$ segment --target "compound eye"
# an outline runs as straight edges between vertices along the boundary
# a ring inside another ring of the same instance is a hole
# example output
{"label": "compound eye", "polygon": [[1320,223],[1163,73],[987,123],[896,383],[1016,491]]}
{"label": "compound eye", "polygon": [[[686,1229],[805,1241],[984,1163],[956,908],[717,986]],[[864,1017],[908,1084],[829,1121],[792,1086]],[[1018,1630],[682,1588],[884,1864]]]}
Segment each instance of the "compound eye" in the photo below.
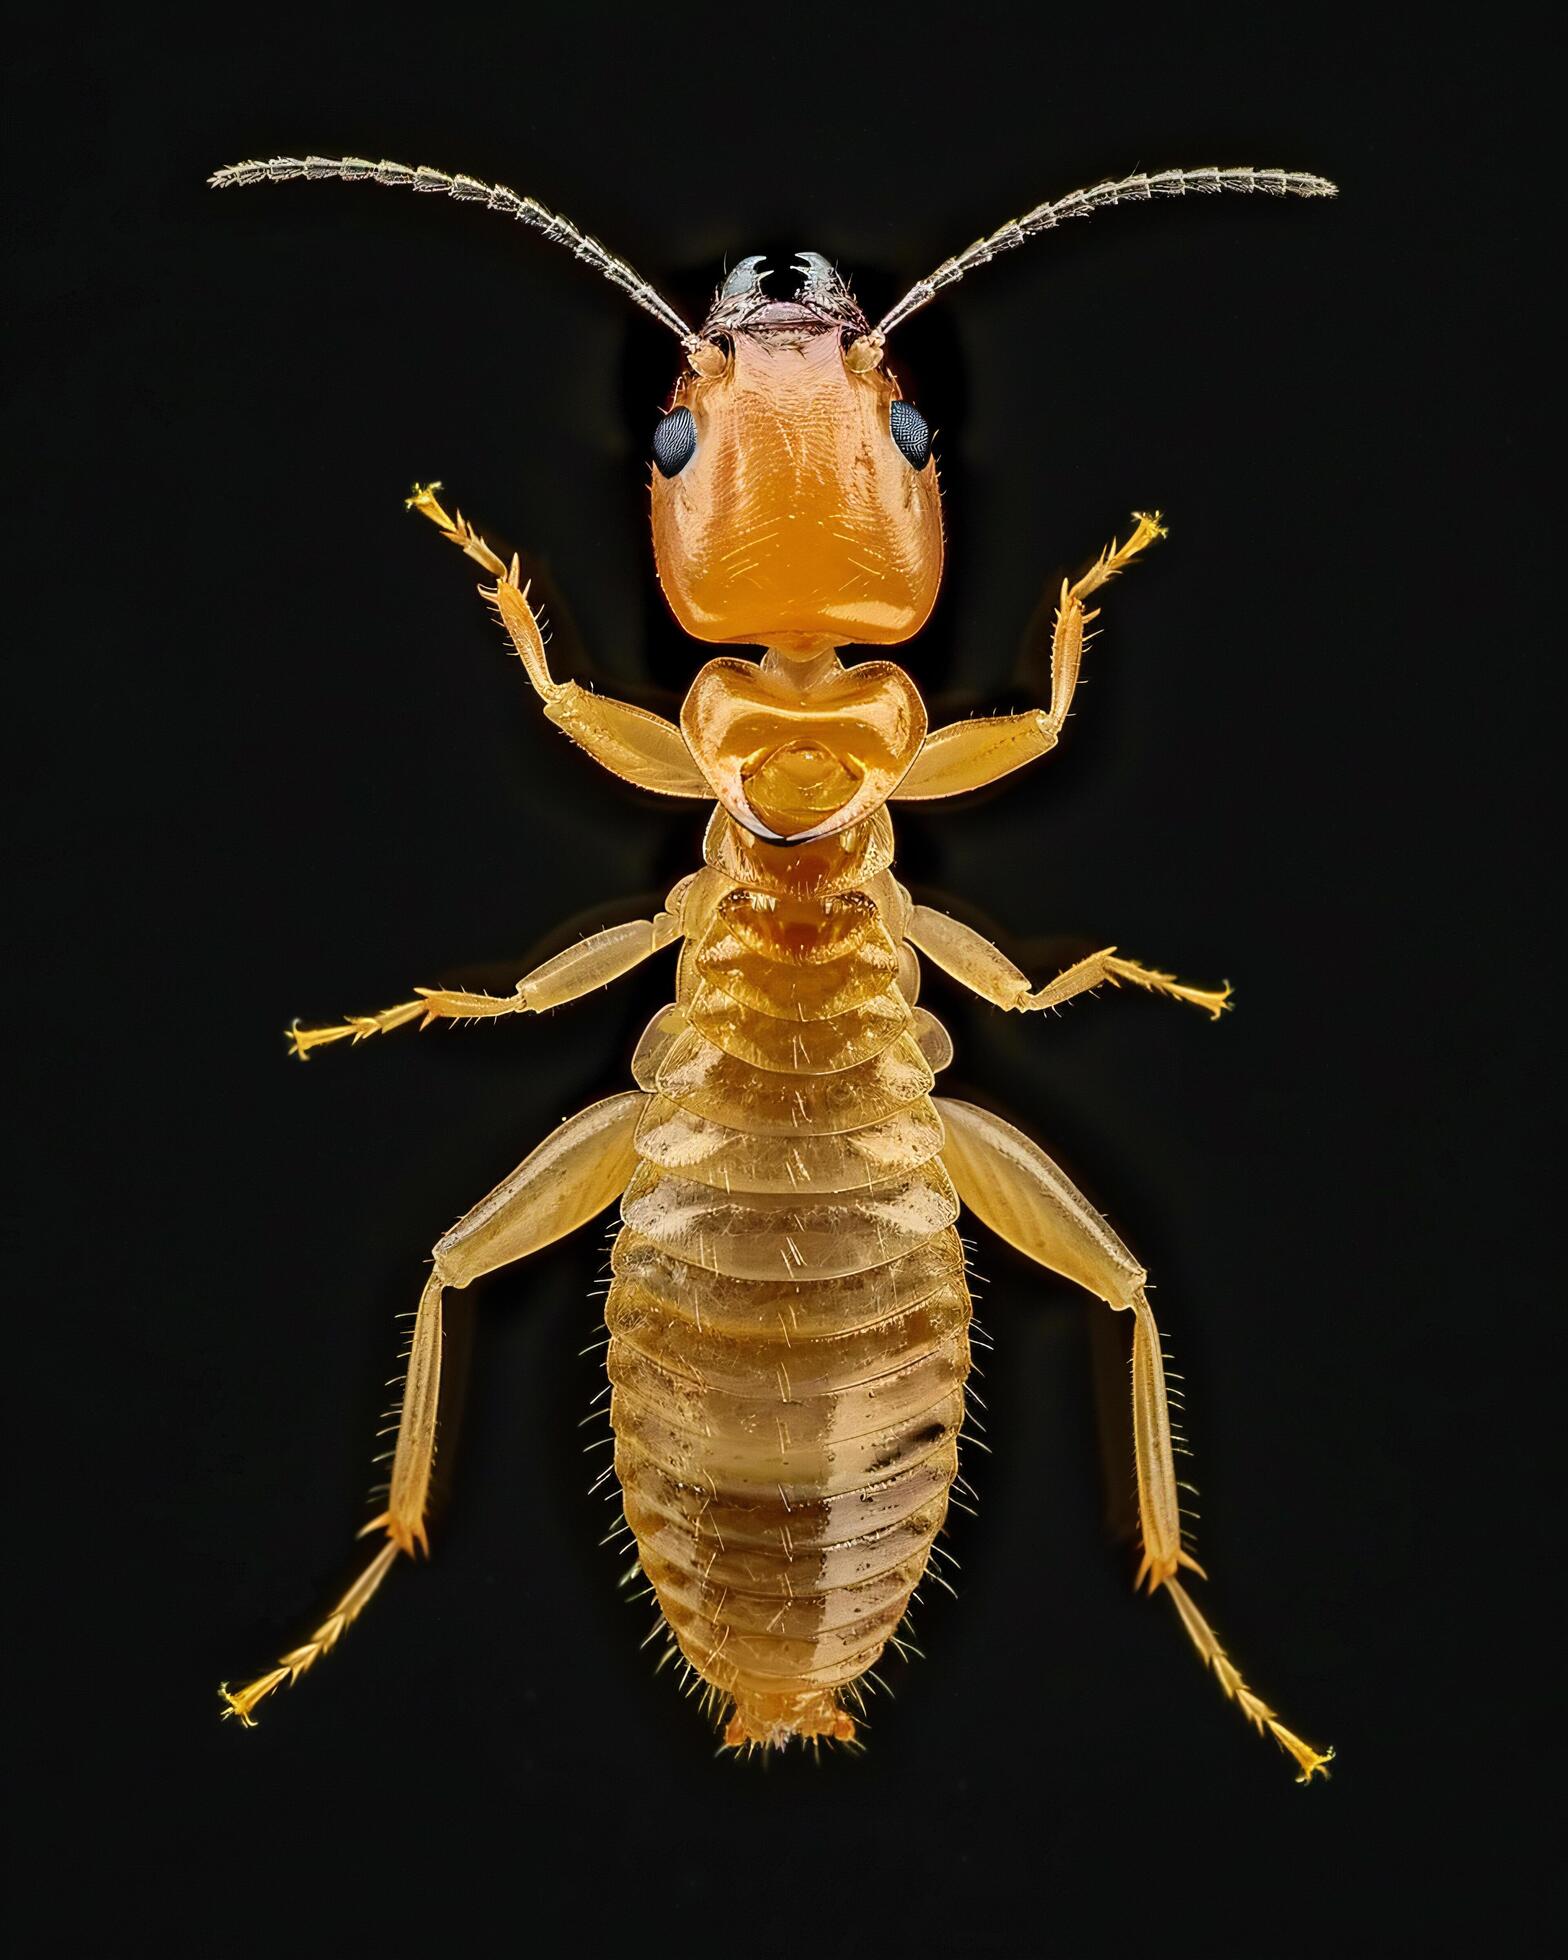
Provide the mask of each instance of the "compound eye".
{"label": "compound eye", "polygon": [[898,397],[890,403],[890,431],[895,444],[913,469],[922,470],[931,458],[931,432],[926,420],[910,402]]}
{"label": "compound eye", "polygon": [[665,478],[673,478],[689,463],[698,444],[694,418],[689,408],[681,406],[662,418],[654,430],[652,449],[655,464]]}

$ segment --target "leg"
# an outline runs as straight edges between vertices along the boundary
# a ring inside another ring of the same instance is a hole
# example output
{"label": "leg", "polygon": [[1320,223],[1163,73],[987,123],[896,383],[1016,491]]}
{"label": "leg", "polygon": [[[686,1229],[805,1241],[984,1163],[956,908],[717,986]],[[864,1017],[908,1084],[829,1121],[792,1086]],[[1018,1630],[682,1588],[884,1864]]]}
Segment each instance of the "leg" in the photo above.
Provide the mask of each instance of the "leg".
{"label": "leg", "polygon": [[435,1451],[442,1356],[442,1297],[445,1286],[464,1288],[474,1279],[567,1236],[619,1196],[636,1166],[632,1132],[646,1098],[637,1091],[600,1101],[560,1126],[519,1168],[435,1245],[433,1271],[421,1294],[410,1351],[386,1510],[371,1520],[361,1535],[384,1532],[385,1538],[370,1563],[306,1642],[283,1656],[275,1668],[237,1690],[221,1689],[226,1711],[251,1727],[257,1705],[277,1688],[295,1681],[332,1647],[369,1602],[399,1554],[427,1551],[426,1512]]}
{"label": "leg", "polygon": [[1120,572],[1154,540],[1165,535],[1158,514],[1135,513],[1136,525],[1125,545],[1110,545],[1086,574],[1073,585],[1063,580],[1053,632],[1051,701],[1048,709],[1008,716],[984,716],[948,725],[929,735],[916,760],[896,791],[893,800],[925,800],[962,794],[983,787],[1046,754],[1058,741],[1075,692],[1088,625],[1098,614],[1087,611],[1082,601]]}
{"label": "leg", "polygon": [[1202,1570],[1183,1546],[1160,1337],[1145,1292],[1146,1274],[1108,1225],[1042,1151],[1014,1127],[972,1105],[943,1098],[935,1101],[948,1133],[943,1159],[963,1203],[1002,1238],[1046,1267],[1078,1282],[1113,1307],[1133,1314],[1132,1407],[1143,1556],[1136,1581],[1168,1592],[1200,1656],[1255,1728],[1268,1731],[1298,1763],[1302,1782],[1325,1770],[1333,1752],[1320,1752],[1289,1730],[1243,1680],[1178,1579],[1179,1569]]}
{"label": "leg", "polygon": [[348,1017],[344,1022],[316,1028],[291,1027],[288,1036],[293,1054],[305,1060],[312,1049],[347,1039],[355,1043],[418,1020],[425,1027],[438,1018],[471,1019],[540,1012],[575,1000],[621,976],[681,936],[681,901],[688,879],[672,891],[666,908],[652,920],[631,921],[586,938],[522,977],[512,997],[417,987],[420,998],[374,1014]]}
{"label": "leg", "polygon": [[1103,949],[1074,964],[1041,989],[1032,989],[1027,976],[979,933],[931,907],[914,905],[905,929],[907,939],[956,980],[995,1005],[1018,1013],[1056,1008],[1077,995],[1104,984],[1126,982],[1204,1008],[1215,1019],[1226,1009],[1232,995],[1228,985],[1208,990],[1177,981],[1175,977],[1118,957],[1115,948]]}
{"label": "leg", "polygon": [[433,495],[440,485],[417,486],[407,504],[434,522],[446,537],[495,576],[495,588],[480,590],[491,598],[547,716],[602,765],[626,781],[657,794],[710,800],[712,792],[692,756],[678,727],[659,716],[579,687],[575,682],[557,683],[550,674],[543,635],[528,601],[516,556],[507,567],[461,514],[451,519]]}
{"label": "leg", "polygon": [[436,525],[444,536],[493,577],[504,579],[509,576],[509,567],[489,546],[458,509],[454,519],[447,514],[435,495],[444,487],[439,481],[424,485],[415,483],[411,496],[405,500],[405,507],[417,511]]}
{"label": "leg", "polygon": [[1106,982],[1115,985],[1124,982],[1204,1008],[1216,1020],[1230,1004],[1232,990],[1227,982],[1216,989],[1204,989],[1177,980],[1175,976],[1117,957],[1115,948],[1106,948],[1074,964],[1046,986],[1031,991],[1020,1005],[1022,1011],[1041,1011],[1059,1006],[1082,992],[1089,991]]}

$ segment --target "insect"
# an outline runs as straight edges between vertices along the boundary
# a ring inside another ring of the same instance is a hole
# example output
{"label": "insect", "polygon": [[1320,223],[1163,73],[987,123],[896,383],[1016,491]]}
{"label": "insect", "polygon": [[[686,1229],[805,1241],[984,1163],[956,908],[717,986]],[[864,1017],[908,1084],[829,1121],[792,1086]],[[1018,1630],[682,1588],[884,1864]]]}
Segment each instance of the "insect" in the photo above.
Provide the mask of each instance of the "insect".
{"label": "insect", "polygon": [[646,791],[713,804],[699,869],[676,884],[656,916],[599,932],[524,975],[508,997],[428,988],[393,1008],[291,1033],[297,1055],[416,1023],[539,1013],[584,996],[666,949],[679,948],[675,997],[640,1038],[630,1088],[570,1118],[437,1243],[415,1317],[386,1503],[365,1530],[380,1540],[367,1566],[308,1640],[223,1702],[242,1721],[334,1647],[399,1559],[424,1553],[441,1375],[444,1296],[620,1207],[606,1310],[614,1460],[627,1525],[673,1644],[736,1748],[855,1737],[863,1682],[901,1622],[942,1528],[954,1480],[971,1344],[961,1207],[1025,1254],[1130,1317],[1132,1413],[1142,1552],[1137,1581],[1168,1595],[1197,1652],[1250,1722],[1285,1748],[1307,1782],[1329,1763],[1245,1684],[1182,1579],[1201,1570],[1184,1540],[1161,1344],[1138,1260],[1035,1142],[986,1109],[932,1093],[953,1045],[918,997],[922,958],[1000,1009],[1039,1013],[1106,984],[1128,983],[1219,1016],[1230,991],[1189,985],[1105,948],[1038,986],[982,935],[912,897],[894,878],[890,803],[958,797],[1025,767],[1055,746],[1072,701],[1096,594],[1163,533],[1152,513],[1059,592],[1048,707],[932,728],[915,681],[887,659],[842,663],[841,648],[894,646],[918,632],[937,598],[944,544],[931,433],[885,359],[889,333],[980,264],[1069,219],[1129,200],[1219,191],[1332,196],[1326,179],[1283,170],[1209,169],[1134,175],[1043,204],[938,266],[873,326],[826,258],[802,252],[789,298],[770,295],[760,257],[739,261],[696,331],[626,263],[533,200],[461,175],[359,159],[283,158],[222,169],[214,186],[339,177],[480,201],[573,250],[679,338],[686,360],[652,439],[651,501],[656,572],[677,621],[699,642],[764,650],[760,662],[723,653],[701,667],[675,723],[553,677],[520,573],[426,485],[409,502],[486,571],[493,603],[547,718],[613,774]]}

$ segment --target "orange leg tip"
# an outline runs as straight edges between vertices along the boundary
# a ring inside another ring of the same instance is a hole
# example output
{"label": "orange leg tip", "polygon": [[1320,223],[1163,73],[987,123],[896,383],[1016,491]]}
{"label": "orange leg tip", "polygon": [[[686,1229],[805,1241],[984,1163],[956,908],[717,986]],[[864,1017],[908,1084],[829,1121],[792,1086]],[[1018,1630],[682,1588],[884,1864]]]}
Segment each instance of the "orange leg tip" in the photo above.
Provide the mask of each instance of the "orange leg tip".
{"label": "orange leg tip", "polygon": [[221,1683],[218,1691],[220,1700],[224,1705],[220,1712],[222,1718],[238,1717],[243,1727],[253,1727],[254,1724],[242,1702],[230,1689],[227,1683]]}
{"label": "orange leg tip", "polygon": [[406,509],[415,510],[428,517],[444,530],[451,530],[451,521],[439,502],[436,493],[444,487],[439,480],[426,484],[415,483],[410,496],[404,500]]}
{"label": "orange leg tip", "polygon": [[1330,1779],[1330,1765],[1334,1762],[1336,1753],[1333,1747],[1321,1752],[1278,1723],[1271,1723],[1270,1728],[1276,1739],[1298,1763],[1301,1772],[1295,1780],[1299,1785],[1309,1785],[1318,1774],[1326,1781]]}
{"label": "orange leg tip", "polygon": [[244,1728],[255,1728],[254,1711],[258,1704],[290,1677],[290,1669],[281,1667],[235,1691],[231,1690],[226,1683],[220,1686],[219,1695],[225,1705],[222,1711],[224,1717],[237,1716]]}
{"label": "orange leg tip", "polygon": [[357,1042],[362,1037],[354,1023],[346,1023],[335,1026],[318,1028],[303,1028],[296,1019],[290,1026],[285,1035],[291,1054],[302,1061],[307,1060],[312,1049],[318,1046],[331,1044],[348,1037]]}

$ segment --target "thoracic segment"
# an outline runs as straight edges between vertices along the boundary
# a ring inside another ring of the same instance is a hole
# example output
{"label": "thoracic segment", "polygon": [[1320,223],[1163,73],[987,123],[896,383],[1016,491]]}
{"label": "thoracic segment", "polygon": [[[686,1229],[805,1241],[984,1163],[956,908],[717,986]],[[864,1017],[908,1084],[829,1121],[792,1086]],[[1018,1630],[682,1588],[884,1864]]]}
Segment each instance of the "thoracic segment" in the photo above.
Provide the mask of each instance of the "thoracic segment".
{"label": "thoracic segment", "polygon": [[639,1168],[625,1194],[606,1310],[617,1474],[642,1565],[682,1655],[728,1707],[727,1743],[782,1744],[794,1736],[852,1739],[855,1725],[842,1702],[897,1630],[945,1517],[968,1376],[970,1308],[955,1193],[938,1156],[945,1137],[929,1091],[950,1050],[941,1028],[916,1006],[902,939],[907,900],[890,876],[891,826],[882,812],[854,829],[794,850],[765,845],[716,815],[701,872],[686,893],[678,1000],[653,1020],[633,1064],[649,1100],[638,1129]]}

